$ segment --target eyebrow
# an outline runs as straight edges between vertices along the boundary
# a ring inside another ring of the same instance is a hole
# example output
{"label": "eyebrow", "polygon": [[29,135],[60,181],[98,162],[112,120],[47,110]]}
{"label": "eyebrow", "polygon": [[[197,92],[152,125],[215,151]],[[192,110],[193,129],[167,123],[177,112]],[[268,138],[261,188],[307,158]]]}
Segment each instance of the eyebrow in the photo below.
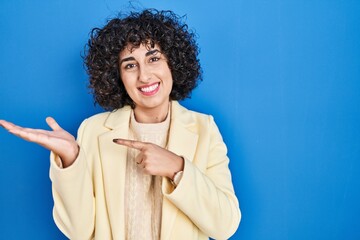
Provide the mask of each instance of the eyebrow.
{"label": "eyebrow", "polygon": [[[145,56],[147,57],[148,56],[153,55],[159,52],[161,52],[157,49],[153,49],[155,50],[151,50],[147,52],[146,52]],[[124,58],[120,60],[119,64],[120,66],[123,62],[130,61],[134,61],[135,59],[135,58],[131,56],[131,57]]]}
{"label": "eyebrow", "polygon": [[153,55],[161,51],[157,50],[159,49],[155,49],[150,51],[149,51],[144,55],[147,56]]}

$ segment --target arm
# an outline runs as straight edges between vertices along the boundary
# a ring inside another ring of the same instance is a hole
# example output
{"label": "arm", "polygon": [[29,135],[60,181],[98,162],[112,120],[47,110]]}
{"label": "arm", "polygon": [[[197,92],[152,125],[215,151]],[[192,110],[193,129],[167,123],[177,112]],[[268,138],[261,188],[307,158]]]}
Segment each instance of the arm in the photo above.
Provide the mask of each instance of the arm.
{"label": "arm", "polygon": [[81,145],[83,132],[86,127],[86,119],[79,128],[77,141],[80,146],[80,149],[78,157],[72,165],[63,169],[56,164],[57,155],[52,152],[51,155],[50,176],[52,183],[52,187],[54,203],[53,214],[54,220],[59,229],[68,237],[71,239],[92,239],[94,231],[95,209],[95,200],[93,190],[92,178],[87,164],[86,153]]}
{"label": "arm", "polygon": [[[211,116],[209,119],[209,132],[210,141],[208,145],[209,150],[207,156],[202,155],[197,157],[203,158],[190,161],[185,158],[184,172],[181,180],[178,186],[174,190],[168,181],[164,186],[163,191],[164,195],[185,214],[186,214],[197,227],[206,234],[215,239],[226,239],[233,235],[239,224],[241,217],[238,201],[235,195],[232,183],[230,171],[228,167],[229,160],[227,156],[227,149],[223,141],[219,131]],[[202,163],[206,162],[206,169],[200,169],[196,163]]]}

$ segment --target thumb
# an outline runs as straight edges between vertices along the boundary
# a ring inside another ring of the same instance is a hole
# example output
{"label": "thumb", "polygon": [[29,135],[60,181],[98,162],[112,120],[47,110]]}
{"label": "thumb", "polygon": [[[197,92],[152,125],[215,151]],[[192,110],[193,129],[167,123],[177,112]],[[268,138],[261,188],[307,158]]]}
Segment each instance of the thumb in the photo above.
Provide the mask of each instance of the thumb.
{"label": "thumb", "polygon": [[59,124],[55,121],[55,119],[51,117],[47,117],[46,120],[47,124],[49,125],[51,129],[55,131],[58,130],[62,130],[62,129]]}

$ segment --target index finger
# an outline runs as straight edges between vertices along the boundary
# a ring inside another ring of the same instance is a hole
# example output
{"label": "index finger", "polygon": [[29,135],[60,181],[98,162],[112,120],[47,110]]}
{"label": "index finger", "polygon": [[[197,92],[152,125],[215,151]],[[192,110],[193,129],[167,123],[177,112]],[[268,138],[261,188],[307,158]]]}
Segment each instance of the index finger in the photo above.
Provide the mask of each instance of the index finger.
{"label": "index finger", "polygon": [[118,139],[113,139],[113,142],[117,144],[125,146],[139,150],[145,149],[144,148],[146,145],[147,144],[139,141],[124,139],[120,139],[120,138]]}

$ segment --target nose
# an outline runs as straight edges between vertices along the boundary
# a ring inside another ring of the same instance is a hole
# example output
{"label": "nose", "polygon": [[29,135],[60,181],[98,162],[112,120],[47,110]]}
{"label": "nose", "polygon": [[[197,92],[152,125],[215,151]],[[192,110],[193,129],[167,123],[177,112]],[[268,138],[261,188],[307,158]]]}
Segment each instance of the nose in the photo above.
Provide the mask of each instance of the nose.
{"label": "nose", "polygon": [[144,65],[140,67],[139,75],[138,80],[143,83],[145,83],[150,82],[151,78],[151,73],[147,67],[145,66],[147,65]]}

